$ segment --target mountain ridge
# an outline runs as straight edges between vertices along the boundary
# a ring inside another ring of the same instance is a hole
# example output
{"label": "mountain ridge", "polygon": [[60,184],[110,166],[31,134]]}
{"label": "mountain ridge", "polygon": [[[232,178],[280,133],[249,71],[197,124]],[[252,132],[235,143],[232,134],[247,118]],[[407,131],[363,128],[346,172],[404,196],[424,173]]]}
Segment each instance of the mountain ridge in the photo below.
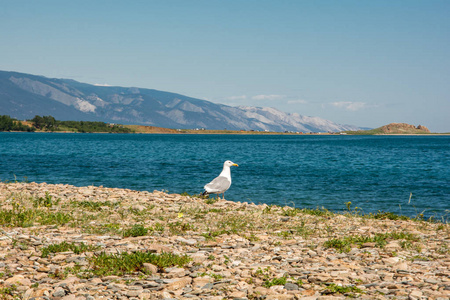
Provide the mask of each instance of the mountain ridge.
{"label": "mountain ridge", "polygon": [[186,129],[195,128],[241,130],[264,130],[280,132],[287,131],[318,132],[335,132],[347,130],[359,130],[356,126],[339,124],[317,117],[304,116],[296,113],[286,113],[274,108],[266,107],[238,106],[229,106],[174,93],[145,88],[95,85],[80,82],[70,79],[59,79],[16,72],[0,71],[0,113],[20,119],[27,119],[32,118],[36,115],[51,115],[59,120],[96,121]]}

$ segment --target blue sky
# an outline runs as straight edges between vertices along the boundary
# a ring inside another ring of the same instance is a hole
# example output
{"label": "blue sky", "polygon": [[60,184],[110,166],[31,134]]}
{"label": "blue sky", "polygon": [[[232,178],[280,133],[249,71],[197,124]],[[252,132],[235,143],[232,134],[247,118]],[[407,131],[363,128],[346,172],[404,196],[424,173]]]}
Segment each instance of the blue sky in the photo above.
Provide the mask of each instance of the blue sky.
{"label": "blue sky", "polygon": [[0,0],[0,69],[59,78],[69,78],[88,83],[138,87],[169,91],[228,105],[270,106],[284,111],[325,118],[340,123],[371,127],[377,127],[393,122],[404,122],[416,125],[422,124],[437,132],[450,132],[450,1],[358,1],[308,1],[262,0],[254,1],[176,0],[146,1],[45,1]]}

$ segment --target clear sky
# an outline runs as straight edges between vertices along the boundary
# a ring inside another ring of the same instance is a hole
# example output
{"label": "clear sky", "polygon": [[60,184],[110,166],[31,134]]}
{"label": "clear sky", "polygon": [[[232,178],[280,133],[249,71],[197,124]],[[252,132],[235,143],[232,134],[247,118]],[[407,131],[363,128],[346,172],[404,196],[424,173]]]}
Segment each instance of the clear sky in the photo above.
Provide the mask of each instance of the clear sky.
{"label": "clear sky", "polygon": [[325,118],[339,123],[370,127],[377,127],[393,122],[427,125],[433,132],[450,132],[450,1],[422,0],[386,1],[258,0],[226,0],[96,1],[0,0],[0,70],[23,72],[55,78],[69,78],[86,83],[141,87],[167,91],[229,105],[271,106],[284,111]]}

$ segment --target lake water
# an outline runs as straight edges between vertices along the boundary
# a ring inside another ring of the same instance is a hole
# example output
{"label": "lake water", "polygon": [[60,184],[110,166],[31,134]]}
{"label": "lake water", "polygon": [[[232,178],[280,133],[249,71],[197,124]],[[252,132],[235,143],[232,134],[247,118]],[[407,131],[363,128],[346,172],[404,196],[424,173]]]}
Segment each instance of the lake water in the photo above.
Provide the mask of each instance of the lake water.
{"label": "lake water", "polygon": [[153,191],[160,190],[178,193],[200,194],[203,190],[203,186],[219,174],[225,160],[231,160],[240,166],[232,168],[232,187],[224,194],[227,200],[295,206],[299,208],[313,208],[322,207],[335,211],[345,210],[347,201],[362,209],[363,213],[386,211],[412,216],[422,213],[427,217],[432,216],[448,219],[450,214],[450,136],[362,136],[272,135],[191,135],[28,133],[0,133],[0,181],[11,180],[69,184],[79,186],[91,185]]}

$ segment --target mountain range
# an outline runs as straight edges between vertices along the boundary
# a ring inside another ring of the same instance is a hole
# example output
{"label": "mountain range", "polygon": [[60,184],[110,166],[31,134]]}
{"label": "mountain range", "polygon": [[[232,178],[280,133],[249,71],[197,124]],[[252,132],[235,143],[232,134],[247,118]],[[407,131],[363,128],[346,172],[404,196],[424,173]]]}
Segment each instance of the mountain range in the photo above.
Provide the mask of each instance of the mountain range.
{"label": "mountain range", "polygon": [[0,115],[8,115],[17,119],[30,119],[37,115],[50,115],[59,120],[90,121],[99,121],[126,124],[134,124],[185,129],[197,128],[239,130],[265,130],[278,132],[287,131],[318,132],[334,132],[361,129],[355,126],[338,124],[318,117],[305,116],[295,113],[286,113],[276,109],[267,107],[229,106],[173,93],[144,88],[111,86],[101,86],[88,84],[69,79],[57,79],[34,75],[15,72],[0,71]]}

